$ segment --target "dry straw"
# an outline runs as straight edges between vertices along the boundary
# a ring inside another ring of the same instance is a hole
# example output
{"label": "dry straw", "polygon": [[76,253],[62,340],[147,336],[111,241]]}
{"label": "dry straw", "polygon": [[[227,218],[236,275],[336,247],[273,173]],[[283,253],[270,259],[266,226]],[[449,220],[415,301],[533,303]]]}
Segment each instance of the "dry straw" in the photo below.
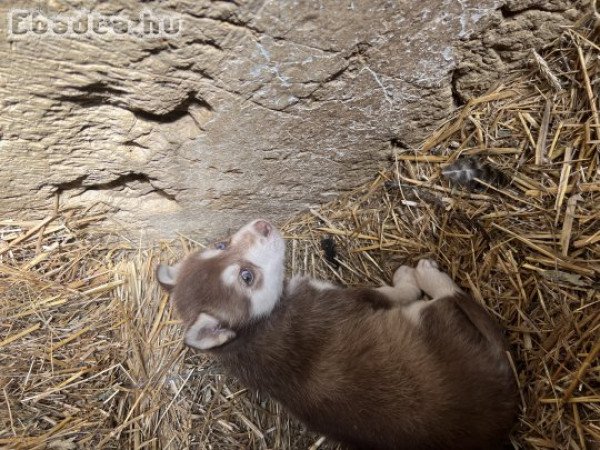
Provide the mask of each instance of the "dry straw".
{"label": "dry straw", "polygon": [[[388,282],[395,266],[433,257],[506,327],[521,398],[521,416],[512,437],[516,448],[592,450],[600,447],[600,298],[598,294],[600,266],[600,119],[599,115],[600,67],[599,31],[592,15],[567,32],[547,52],[532,54],[532,70],[462,107],[455,116],[416,149],[395,152],[395,168],[335,202],[289,221],[284,228],[289,241],[290,270],[307,272],[348,285]],[[158,259],[175,259],[198,244],[184,238],[150,250],[134,250],[101,227],[108,215],[95,207],[90,210],[62,210],[41,221],[0,220],[0,447],[15,449],[131,448],[282,449],[335,448],[332,444],[304,430],[271,401],[247,391],[223,375],[209,361],[184,349],[168,300],[153,280],[153,269]],[[479,189],[455,183],[442,169],[467,156],[502,173],[509,183],[498,184],[481,172],[475,172]],[[337,245],[337,264],[325,261],[319,242],[329,236]]]}

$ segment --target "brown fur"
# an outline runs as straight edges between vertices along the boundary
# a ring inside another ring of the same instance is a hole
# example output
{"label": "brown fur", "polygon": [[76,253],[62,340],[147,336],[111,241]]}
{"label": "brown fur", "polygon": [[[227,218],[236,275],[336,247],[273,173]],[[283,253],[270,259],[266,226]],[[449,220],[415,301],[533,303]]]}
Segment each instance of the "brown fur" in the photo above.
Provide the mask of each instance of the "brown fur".
{"label": "brown fur", "polygon": [[[499,329],[478,304],[464,294],[443,298],[425,309],[419,325],[414,325],[380,293],[369,289],[342,289],[318,290],[304,280],[291,295],[284,295],[270,316],[251,323],[233,325],[238,338],[211,351],[229,372],[250,387],[266,392],[286,406],[290,411],[315,430],[326,434],[353,448],[365,450],[409,449],[493,449],[504,441],[515,418],[515,386],[504,351],[504,343]],[[185,269],[190,272],[189,284],[184,277],[178,285],[177,301],[181,314],[199,297],[195,289],[202,289],[203,299],[207,295],[206,288],[215,283],[202,283],[198,273],[199,263],[194,262]],[[225,298],[209,293],[208,297],[219,303],[213,312],[223,310]],[[245,313],[230,309],[229,301],[226,307],[234,316]]]}
{"label": "brown fur", "polygon": [[[235,258],[233,252],[221,258],[215,258],[208,260],[199,259],[199,254],[190,255],[183,263],[179,277],[179,281],[173,290],[173,297],[177,299],[177,308],[186,328],[190,326],[201,312],[210,314],[219,320],[223,324],[230,327],[247,322],[250,316],[250,307],[248,299],[240,296],[239,291],[214,281],[220,279],[221,272],[229,265],[233,263],[240,263],[239,259]],[[242,266],[252,268],[256,278],[253,285],[259,289],[263,282],[261,272],[253,267],[253,263],[241,261]],[[237,300],[224,303],[223,299],[236,298]],[[245,241],[241,243],[245,246],[249,243]],[[197,301],[202,298],[202,302]]]}
{"label": "brown fur", "polygon": [[[516,388],[500,329],[479,304],[456,288],[448,277],[428,262],[419,267],[416,275],[438,277],[430,289],[456,293],[421,304],[418,316],[407,314],[401,297],[406,293],[405,301],[410,298],[411,268],[398,272],[396,290],[344,289],[313,282],[307,278],[288,282],[274,308],[260,318],[252,313],[250,297],[274,274],[261,273],[261,267],[252,267],[256,277],[254,286],[247,287],[237,280],[227,287],[220,276],[233,263],[242,268],[251,263],[243,257],[263,237],[264,222],[257,227],[255,222],[234,235],[227,250],[210,254],[204,259],[198,254],[190,256],[181,264],[175,284],[167,284],[186,328],[192,335],[189,342],[206,343],[202,339],[219,332],[223,340],[213,339],[217,346],[206,346],[228,372],[250,387],[271,395],[313,429],[329,436],[354,449],[367,450],[487,450],[501,448],[515,419],[516,409]],[[205,329],[195,323],[214,327],[215,321],[208,315],[218,320],[216,328]],[[257,260],[268,261],[270,257],[264,252]],[[171,280],[165,271],[163,280]]]}

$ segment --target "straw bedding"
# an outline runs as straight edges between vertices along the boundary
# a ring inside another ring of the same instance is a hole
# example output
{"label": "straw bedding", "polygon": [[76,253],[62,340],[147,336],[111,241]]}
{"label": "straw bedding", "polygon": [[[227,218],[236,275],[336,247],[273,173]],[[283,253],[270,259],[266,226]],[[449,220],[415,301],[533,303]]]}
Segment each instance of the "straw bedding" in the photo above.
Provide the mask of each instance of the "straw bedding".
{"label": "straw bedding", "polygon": [[[494,315],[507,331],[521,398],[521,415],[512,437],[515,447],[537,449],[597,449],[600,445],[600,298],[598,294],[600,265],[600,119],[599,115],[600,65],[599,30],[590,16],[574,30],[567,30],[549,51],[531,56],[531,71],[517,74],[493,92],[471,101],[417,149],[393,149],[392,168],[377,175],[372,182],[319,209],[294,218],[283,227],[289,242],[289,270],[330,279],[346,285],[388,282],[395,267],[426,257],[433,258]],[[186,238],[143,249],[105,227],[111,212],[97,205],[89,209],[58,209],[42,221],[0,220],[0,447],[15,449],[135,448],[280,449],[336,448],[333,444],[306,431],[274,403],[244,389],[201,356],[182,348],[180,328],[166,297],[153,280],[153,269],[160,258],[173,260],[201,244]]]}

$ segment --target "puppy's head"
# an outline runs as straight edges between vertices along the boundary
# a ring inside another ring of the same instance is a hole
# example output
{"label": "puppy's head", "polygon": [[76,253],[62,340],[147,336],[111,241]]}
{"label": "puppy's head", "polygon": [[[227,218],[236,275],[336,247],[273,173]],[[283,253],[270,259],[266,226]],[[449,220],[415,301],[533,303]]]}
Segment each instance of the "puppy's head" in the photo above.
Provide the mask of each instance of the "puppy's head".
{"label": "puppy's head", "polygon": [[275,226],[264,220],[255,220],[242,228],[227,241],[218,243],[212,248],[191,255],[181,262],[173,266],[159,265],[157,269],[157,277],[162,287],[169,291],[186,329],[185,338],[186,344],[201,350],[207,350],[222,345],[235,337],[235,330],[255,319],[268,315],[272,310],[281,296],[283,288],[285,243]]}

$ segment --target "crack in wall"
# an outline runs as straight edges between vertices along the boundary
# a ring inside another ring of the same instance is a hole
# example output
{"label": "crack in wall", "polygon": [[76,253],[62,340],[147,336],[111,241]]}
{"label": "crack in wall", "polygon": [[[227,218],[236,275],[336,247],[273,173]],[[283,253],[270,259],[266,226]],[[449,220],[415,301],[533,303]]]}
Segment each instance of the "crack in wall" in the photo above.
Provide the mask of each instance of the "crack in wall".
{"label": "crack in wall", "polygon": [[172,123],[184,117],[189,114],[195,120],[192,114],[190,114],[190,109],[194,106],[202,108],[212,113],[213,109],[211,105],[203,99],[198,99],[198,94],[194,91],[189,91],[184,99],[170,110],[163,113],[159,113],[131,105],[118,96],[129,93],[127,91],[110,85],[102,81],[98,81],[87,85],[75,88],[82,94],[65,94],[53,97],[53,100],[75,103],[80,106],[89,108],[104,105],[116,106],[131,112],[137,117],[144,120],[159,123]]}
{"label": "crack in wall", "polygon": [[462,75],[460,69],[455,69],[451,71],[451,79],[450,86],[453,103],[454,108],[458,108],[466,103],[466,101],[459,91],[458,87],[458,83],[461,75]]}
{"label": "crack in wall", "polygon": [[151,186],[151,191],[145,194],[152,192],[169,201],[177,202],[176,195],[168,192],[164,189],[156,186],[155,183],[157,179],[152,177],[144,172],[132,172],[121,174],[109,181],[97,183],[86,183],[90,176],[86,174],[79,176],[72,180],[58,183],[45,184],[39,187],[50,186],[54,188],[53,194],[61,195],[66,192],[73,191],[80,191],[75,193],[71,193],[71,197],[80,196],[86,192],[91,191],[117,191],[127,187],[135,191],[142,191],[139,187],[133,186],[137,183]]}
{"label": "crack in wall", "polygon": [[150,111],[137,108],[128,107],[127,109],[132,112],[135,116],[144,120],[159,123],[171,123],[179,120],[189,114],[196,123],[196,121],[190,113],[190,109],[195,105],[212,112],[213,110],[212,106],[204,100],[198,99],[196,92],[190,91],[185,99],[170,111],[166,113],[161,114]]}
{"label": "crack in wall", "polygon": [[559,13],[563,12],[568,8],[565,6],[557,6],[556,8],[546,7],[542,5],[534,5],[523,7],[516,7],[510,3],[506,3],[497,9],[501,14],[504,19],[514,19],[523,14],[533,11],[555,13]]}
{"label": "crack in wall", "polygon": [[392,148],[393,149],[400,149],[405,150],[410,148],[410,147],[406,142],[401,139],[396,137],[397,138],[393,138],[389,141]]}

